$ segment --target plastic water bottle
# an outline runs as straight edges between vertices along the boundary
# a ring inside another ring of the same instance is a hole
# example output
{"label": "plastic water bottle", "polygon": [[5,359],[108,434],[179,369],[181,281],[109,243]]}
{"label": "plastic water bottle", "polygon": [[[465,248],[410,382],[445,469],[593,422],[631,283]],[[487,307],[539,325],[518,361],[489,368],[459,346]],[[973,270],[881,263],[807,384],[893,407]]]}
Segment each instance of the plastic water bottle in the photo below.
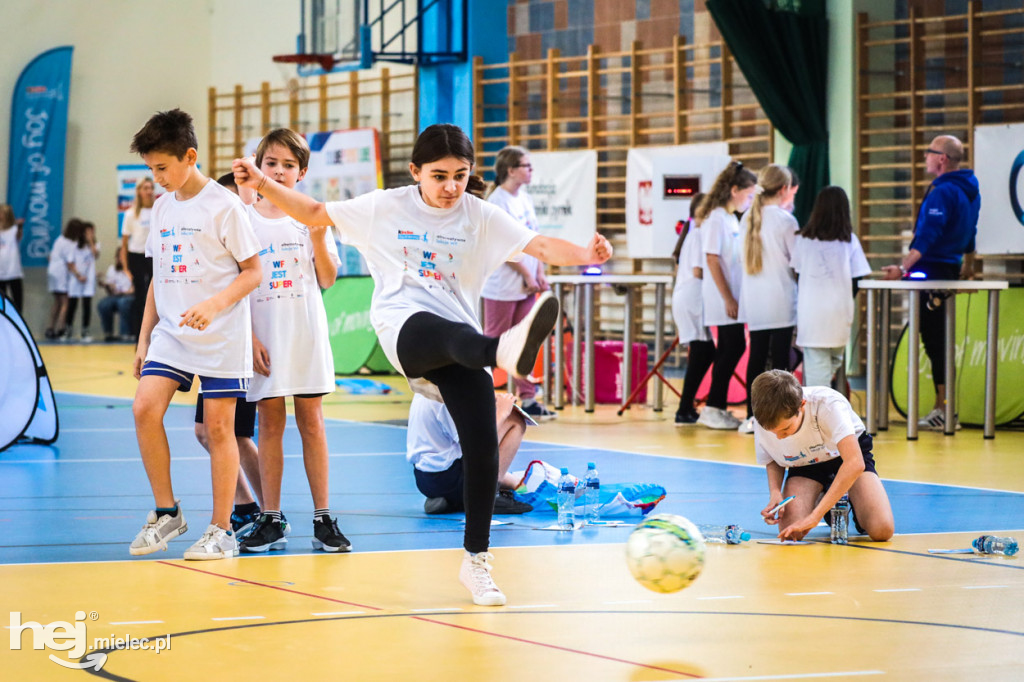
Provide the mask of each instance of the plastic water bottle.
{"label": "plastic water bottle", "polygon": [[750,539],[750,534],[735,524],[725,525],[712,525],[705,524],[697,526],[707,543],[729,544],[732,545],[739,544]]}
{"label": "plastic water bottle", "polygon": [[832,544],[840,544],[844,545],[848,544],[848,530],[850,506],[848,495],[843,495],[836,503],[830,512],[831,516],[830,523],[830,538]]}
{"label": "plastic water bottle", "polygon": [[972,541],[972,546],[977,553],[984,554],[1002,554],[1006,556],[1012,556],[1016,554],[1019,549],[1017,540],[1011,537],[1003,537],[988,535],[983,535]]}
{"label": "plastic water bottle", "polygon": [[599,510],[600,502],[600,484],[599,475],[594,462],[589,462],[586,474],[584,480],[584,518],[586,523],[591,524],[598,523],[600,514]]}
{"label": "plastic water bottle", "polygon": [[575,483],[569,475],[568,469],[563,467],[561,470],[561,476],[558,481],[557,488],[557,525],[564,530],[572,530],[575,525]]}

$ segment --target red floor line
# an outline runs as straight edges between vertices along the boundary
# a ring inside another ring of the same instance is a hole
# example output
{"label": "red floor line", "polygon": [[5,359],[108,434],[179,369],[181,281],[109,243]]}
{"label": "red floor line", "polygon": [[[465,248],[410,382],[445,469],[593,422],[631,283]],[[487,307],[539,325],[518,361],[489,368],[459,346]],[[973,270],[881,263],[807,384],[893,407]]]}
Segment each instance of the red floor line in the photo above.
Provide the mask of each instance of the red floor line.
{"label": "red floor line", "polygon": [[293,594],[331,602],[341,604],[377,611],[383,611],[384,609],[376,607],[314,594],[249,580],[238,577],[226,575],[166,561],[158,560],[157,563],[173,567],[192,571],[223,578],[256,586],[263,587]]}
{"label": "red floor line", "polygon": [[[474,633],[581,655],[663,672],[681,675],[691,678],[700,679],[700,675],[613,657],[512,636],[432,619],[420,616],[410,616],[411,619],[459,629]],[[382,612],[386,609],[337,599],[236,577],[161,560],[156,563],[265,588],[272,589],[297,595]]]}
{"label": "red floor line", "polygon": [[433,619],[420,616],[414,616],[410,618],[422,621],[504,639],[582,655],[653,670],[675,674],[697,679],[704,679],[701,675],[628,660],[537,641],[488,631]]}

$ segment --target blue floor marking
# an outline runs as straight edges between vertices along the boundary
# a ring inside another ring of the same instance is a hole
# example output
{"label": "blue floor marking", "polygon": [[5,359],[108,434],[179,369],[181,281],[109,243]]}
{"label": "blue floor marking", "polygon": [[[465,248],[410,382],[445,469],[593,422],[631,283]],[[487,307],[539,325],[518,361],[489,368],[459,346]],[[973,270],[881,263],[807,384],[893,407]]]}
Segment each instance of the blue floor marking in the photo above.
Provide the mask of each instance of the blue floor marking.
{"label": "blue floor marking", "polygon": [[[53,446],[15,446],[0,454],[0,563],[128,560],[127,545],[141,526],[153,500],[137,449],[129,400],[58,393],[62,429],[59,441]],[[331,505],[356,551],[460,548],[463,529],[462,515],[426,516],[405,455],[405,428],[327,419],[327,430],[331,456]],[[762,523],[759,512],[768,499],[762,467],[531,442],[525,442],[512,469],[521,469],[537,457],[582,474],[588,461],[596,461],[604,482],[656,482],[666,487],[668,495],[657,511],[681,514],[698,523],[738,523],[758,538],[773,537],[776,531]],[[1024,516],[1024,493],[886,480],[885,485],[893,504],[897,533],[933,533],[1016,528]],[[193,407],[171,405],[165,421],[172,452],[172,477],[191,529],[183,538],[171,543],[171,550],[150,555],[149,559],[177,559],[207,525],[211,506],[208,460],[192,433]],[[499,517],[514,523],[492,529],[492,546],[513,546],[623,542],[631,527],[588,529],[570,535],[532,530],[553,523],[552,512],[536,511],[527,515]],[[284,511],[293,526],[287,554],[311,553],[312,505],[300,456],[286,456],[282,497]],[[283,443],[286,455],[301,454],[301,442],[291,419]],[[876,458],[884,476],[884,455]],[[824,529],[816,529],[810,537],[824,536]]]}

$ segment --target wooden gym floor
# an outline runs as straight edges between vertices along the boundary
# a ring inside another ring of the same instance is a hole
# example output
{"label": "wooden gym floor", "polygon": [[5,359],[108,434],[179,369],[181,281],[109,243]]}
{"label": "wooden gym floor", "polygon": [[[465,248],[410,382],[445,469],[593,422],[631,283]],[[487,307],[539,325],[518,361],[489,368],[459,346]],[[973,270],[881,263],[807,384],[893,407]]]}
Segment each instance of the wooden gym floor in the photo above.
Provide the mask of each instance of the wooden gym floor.
{"label": "wooden gym floor", "polygon": [[[704,573],[689,589],[668,596],[648,592],[631,579],[622,554],[629,526],[563,533],[536,531],[552,522],[552,515],[534,511],[492,530],[495,578],[510,599],[505,608],[475,607],[457,581],[462,529],[459,515],[426,516],[404,457],[404,427],[409,395],[401,379],[384,379],[397,389],[387,396],[353,396],[339,391],[325,400],[331,458],[331,506],[355,548],[350,555],[313,554],[309,542],[312,509],[294,426],[286,435],[283,507],[294,529],[286,552],[209,562],[183,562],[180,555],[206,525],[210,507],[208,460],[191,433],[193,396],[181,395],[166,418],[176,487],[192,529],[167,552],[132,560],[126,548],[153,503],[138,454],[130,410],[132,349],[123,345],[48,345],[41,348],[58,397],[62,435],[54,446],[16,446],[0,454],[0,591],[13,624],[66,622],[86,632],[84,650],[33,649],[33,630],[21,631],[20,648],[0,647],[3,680],[38,680],[86,678],[156,680],[214,676],[223,679],[449,680],[454,677],[491,680],[845,680],[1018,680],[1024,663],[1024,566],[1019,558],[929,554],[928,548],[962,548],[983,531],[1024,537],[1024,433],[1003,429],[989,442],[974,428],[951,437],[925,432],[915,444],[904,441],[898,420],[876,439],[876,461],[894,505],[898,535],[890,542],[831,546],[820,528],[800,547],[763,544],[773,533],[758,518],[767,490],[748,436],[672,426],[672,406],[661,414],[641,406],[618,418],[610,405],[589,416],[579,408],[564,409],[557,421],[530,429],[514,470],[538,458],[580,473],[589,459],[597,462],[604,482],[652,481],[664,485],[669,494],[657,509],[686,516],[697,523],[741,523],[755,539],[738,547],[709,545]],[[149,638],[150,650],[115,650],[96,639],[114,637]],[[160,637],[169,650],[151,650]]]}

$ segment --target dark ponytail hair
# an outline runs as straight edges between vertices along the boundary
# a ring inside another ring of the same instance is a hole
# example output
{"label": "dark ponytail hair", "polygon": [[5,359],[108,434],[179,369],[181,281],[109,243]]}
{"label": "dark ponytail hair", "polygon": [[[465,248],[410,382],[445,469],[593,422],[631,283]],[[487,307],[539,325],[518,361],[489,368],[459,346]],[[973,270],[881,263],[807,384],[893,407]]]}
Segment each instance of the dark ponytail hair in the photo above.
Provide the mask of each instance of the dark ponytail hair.
{"label": "dark ponytail hair", "polygon": [[837,186],[827,186],[820,191],[816,198],[810,217],[799,233],[803,238],[825,241],[851,241],[852,229],[849,200],[844,190]]}
{"label": "dark ponytail hair", "polygon": [[455,157],[466,161],[472,166],[475,162],[475,154],[473,145],[468,136],[457,126],[450,124],[435,124],[428,127],[418,136],[413,148],[411,159],[411,163],[421,169],[425,164],[435,162],[447,157]]}
{"label": "dark ponytail hair", "polygon": [[470,174],[467,181],[466,193],[468,193],[479,198],[483,199],[487,188],[486,184],[482,178],[474,174]]}

